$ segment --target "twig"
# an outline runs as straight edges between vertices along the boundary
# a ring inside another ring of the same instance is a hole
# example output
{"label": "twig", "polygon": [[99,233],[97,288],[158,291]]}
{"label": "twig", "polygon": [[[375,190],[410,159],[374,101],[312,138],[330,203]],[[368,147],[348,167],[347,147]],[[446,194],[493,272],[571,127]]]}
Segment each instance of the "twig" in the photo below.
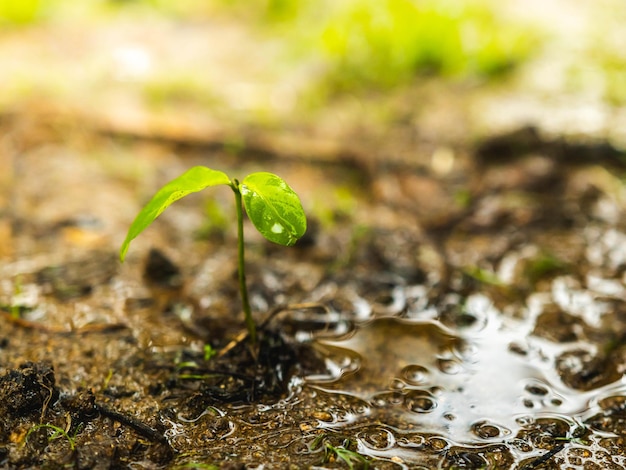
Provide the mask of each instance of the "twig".
{"label": "twig", "polygon": [[565,443],[558,444],[552,449],[531,462],[523,466],[520,470],[531,470],[536,468],[543,463],[547,462],[551,458],[565,448]]}
{"label": "twig", "polygon": [[120,413],[102,405],[94,404],[95,409],[102,415],[120,423],[133,429],[138,433],[151,441],[169,445],[169,444],[165,436],[156,430],[140,421],[124,414]]}
{"label": "twig", "polygon": [[20,317],[16,317],[10,313],[2,310],[0,310],[0,318],[4,321],[11,323],[22,328],[55,334],[66,335],[76,335],[96,333],[105,333],[114,332],[128,328],[127,325],[120,323],[87,325],[80,328],[68,330],[62,327],[46,325],[41,323],[27,320]]}

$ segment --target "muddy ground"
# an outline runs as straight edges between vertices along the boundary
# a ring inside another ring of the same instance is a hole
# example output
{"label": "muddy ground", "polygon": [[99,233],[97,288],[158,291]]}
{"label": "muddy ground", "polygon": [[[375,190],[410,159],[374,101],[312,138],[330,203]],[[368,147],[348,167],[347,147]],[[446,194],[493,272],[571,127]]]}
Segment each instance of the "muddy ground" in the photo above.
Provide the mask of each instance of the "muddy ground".
{"label": "muddy ground", "polygon": [[[568,60],[576,62],[584,39],[576,28],[559,46],[571,43],[570,53],[546,53],[506,82],[444,82],[430,76],[391,92],[338,97],[324,108],[298,115],[291,106],[316,69],[288,73],[279,66],[275,40],[262,41],[230,23],[124,15],[84,22],[67,20],[27,28],[2,30],[0,40],[0,170],[0,468],[160,468],[601,469],[626,469],[626,390],[623,379],[626,362],[626,262],[624,106],[606,102],[594,87],[579,95],[558,87]],[[124,264],[117,252],[136,213],[160,186],[194,165],[206,165],[240,178],[253,171],[271,171],[283,177],[300,196],[308,217],[308,232],[294,248],[271,245],[246,224],[246,256],[252,307],[262,330],[259,349],[248,346],[238,294],[234,213],[231,190],[216,187],[177,202],[134,242]],[[558,14],[586,19],[588,11],[553,2]],[[524,2],[523,11],[546,19],[544,3]],[[192,89],[200,83],[221,94],[218,100]],[[155,69],[170,95],[150,81]]]}
{"label": "muddy ground", "polygon": [[[66,125],[12,117],[2,121],[7,136],[3,194],[2,301],[0,339],[0,464],[6,468],[338,468],[349,466],[381,468],[624,468],[624,350],[626,244],[622,180],[625,169],[623,154],[605,142],[544,137],[537,129],[524,128],[459,149],[440,149],[429,166],[302,158],[216,148],[87,132],[68,140]],[[235,227],[229,219],[232,203],[228,190],[190,197],[165,213],[133,246],[126,264],[119,263],[116,251],[135,212],[158,186],[196,163],[242,175],[259,167],[282,175],[300,194],[309,215],[309,232],[295,248],[273,247],[247,228],[248,275],[254,309],[263,326],[261,350],[251,350],[244,337],[236,284]]]}

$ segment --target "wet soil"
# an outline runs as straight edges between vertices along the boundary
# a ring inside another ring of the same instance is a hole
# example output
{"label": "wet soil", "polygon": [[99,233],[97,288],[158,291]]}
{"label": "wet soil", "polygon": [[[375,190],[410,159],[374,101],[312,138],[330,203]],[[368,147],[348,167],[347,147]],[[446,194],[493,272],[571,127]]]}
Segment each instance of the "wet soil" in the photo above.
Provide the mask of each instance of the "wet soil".
{"label": "wet soil", "polygon": [[[581,57],[597,50],[596,30],[619,46],[619,14],[590,2],[525,2],[503,6],[545,23],[554,40],[539,56],[503,83],[455,83],[426,78],[387,93],[339,96],[319,110],[303,104],[319,76],[319,65],[287,66],[280,42],[225,18],[171,18],[153,13],[108,14],[101,17],[61,18],[30,27],[3,29],[0,44],[0,322],[0,468],[214,468],[625,469],[626,265],[624,107],[602,98],[603,71]],[[253,309],[261,327],[259,345],[248,345],[238,298],[231,191],[208,191],[178,202],[132,245],[126,264],[120,264],[116,253],[136,212],[159,186],[197,163],[221,169],[236,177],[264,169],[283,176],[301,196],[309,219],[309,231],[293,249],[269,245],[247,225],[247,263]],[[568,70],[584,61],[584,73],[574,77]]]}
{"label": "wet soil", "polygon": [[[626,164],[623,153],[604,142],[545,137],[539,130],[523,128],[458,149],[442,149],[401,165],[375,159],[365,163],[348,159],[304,158],[266,152],[226,152],[223,148],[88,132],[72,133],[58,123],[31,122],[27,133],[19,116],[4,120],[3,179],[0,219],[3,242],[0,252],[0,466],[7,468],[360,468],[584,469],[626,467],[624,412],[626,238],[623,180]],[[235,228],[227,216],[233,207],[228,190],[196,195],[181,201],[133,244],[126,264],[119,263],[115,254],[135,213],[157,187],[196,163],[222,169],[236,176],[260,169],[279,173],[300,193],[310,219],[308,235],[292,249],[269,245],[248,228],[247,259],[252,304],[262,328],[260,345],[250,346],[245,335],[236,284]]]}

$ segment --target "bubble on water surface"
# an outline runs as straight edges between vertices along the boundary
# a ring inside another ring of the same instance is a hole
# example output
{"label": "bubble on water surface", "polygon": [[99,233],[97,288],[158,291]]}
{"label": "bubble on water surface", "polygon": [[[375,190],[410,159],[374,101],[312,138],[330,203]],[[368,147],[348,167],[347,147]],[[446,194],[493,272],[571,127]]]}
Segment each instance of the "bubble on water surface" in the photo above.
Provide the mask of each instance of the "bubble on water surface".
{"label": "bubble on water surface", "polygon": [[386,407],[392,407],[399,406],[404,403],[404,395],[400,392],[393,391],[391,392],[383,392],[375,394],[371,397],[370,402],[373,406],[381,408]]}
{"label": "bubble on water surface", "polygon": [[[359,366],[323,384],[323,390],[352,395],[369,401],[373,407],[373,413],[412,423],[424,431],[440,433],[460,441],[490,440],[495,435],[502,437],[513,433],[522,426],[515,418],[530,411],[566,413],[584,408],[584,397],[569,397],[561,390],[553,390],[553,384],[544,372],[550,364],[535,351],[536,347],[530,344],[527,354],[521,356],[510,350],[509,345],[515,341],[526,341],[526,328],[516,328],[517,324],[505,325],[500,314],[490,312],[483,328],[462,336],[433,321],[418,322],[392,317],[380,318],[361,324],[351,336],[342,340],[321,342],[328,351],[349,351],[359,358]],[[476,429],[476,422],[491,423],[491,427]],[[471,309],[477,309],[481,302],[475,301]]]}
{"label": "bubble on water surface", "polygon": [[451,375],[455,375],[461,372],[462,368],[461,364],[457,361],[453,359],[439,358],[437,362],[438,369],[443,373]]}
{"label": "bubble on water surface", "polygon": [[404,405],[406,410],[415,413],[428,413],[434,410],[437,406],[437,402],[435,398],[427,392],[421,391],[413,391],[406,394],[404,398]]}
{"label": "bubble on water surface", "polygon": [[363,431],[359,432],[356,436],[363,445],[372,450],[382,451],[392,449],[396,444],[396,440],[394,435],[391,431],[381,427],[373,427],[373,426]]}
{"label": "bubble on water surface", "polygon": [[429,379],[430,373],[426,367],[419,365],[412,364],[405,367],[401,370],[401,376],[409,385],[420,386],[428,383]]}
{"label": "bubble on water surface", "polygon": [[472,432],[479,438],[485,440],[496,439],[500,439],[504,437],[512,434],[510,430],[494,423],[484,420],[474,422],[471,427]]}

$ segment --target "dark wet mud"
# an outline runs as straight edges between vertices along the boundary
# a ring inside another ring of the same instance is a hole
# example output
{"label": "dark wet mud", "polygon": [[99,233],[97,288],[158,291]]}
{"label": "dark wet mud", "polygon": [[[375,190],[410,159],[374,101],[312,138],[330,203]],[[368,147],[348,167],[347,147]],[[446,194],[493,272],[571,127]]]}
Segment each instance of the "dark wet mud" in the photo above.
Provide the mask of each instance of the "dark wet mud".
{"label": "dark wet mud", "polygon": [[[5,468],[231,468],[624,469],[626,339],[624,178],[626,162],[622,153],[606,143],[543,137],[539,131],[524,129],[460,149],[443,149],[411,163],[388,165],[385,159],[366,161],[290,158],[269,152],[263,157],[149,140],[84,133],[68,141],[65,133],[42,122],[31,128],[26,140],[10,121],[3,124],[14,143],[4,148],[0,224],[3,240],[0,279],[0,467]],[[230,221],[231,201],[227,191],[200,194],[179,202],[133,245],[125,265],[117,262],[117,250],[137,210],[160,185],[198,163],[235,174],[262,169],[280,174],[300,194],[310,218],[308,235],[292,249],[269,245],[248,229],[247,249],[251,302],[262,327],[260,347],[252,348],[246,340],[236,285],[235,224]]]}

